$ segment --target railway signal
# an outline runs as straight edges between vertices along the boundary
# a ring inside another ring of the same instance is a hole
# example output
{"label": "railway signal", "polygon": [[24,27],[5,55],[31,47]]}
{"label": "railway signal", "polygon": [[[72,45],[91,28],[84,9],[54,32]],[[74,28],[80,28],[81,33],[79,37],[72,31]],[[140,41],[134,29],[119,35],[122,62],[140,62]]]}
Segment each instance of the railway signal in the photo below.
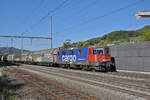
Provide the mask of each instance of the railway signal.
{"label": "railway signal", "polygon": [[136,19],[139,20],[141,18],[146,18],[150,17],[150,10],[149,12],[150,9],[142,11],[137,11],[136,14]]}
{"label": "railway signal", "polygon": [[0,35],[0,37],[5,38],[11,38],[11,45],[13,48],[13,38],[20,38],[21,40],[21,53],[23,53],[23,40],[24,38],[29,39],[31,39],[31,45],[30,43],[31,47],[31,51],[32,49],[32,40],[35,39],[45,39],[50,40],[52,38],[48,37],[39,37],[27,36],[23,36],[23,34],[20,36],[16,36],[4,35]]}

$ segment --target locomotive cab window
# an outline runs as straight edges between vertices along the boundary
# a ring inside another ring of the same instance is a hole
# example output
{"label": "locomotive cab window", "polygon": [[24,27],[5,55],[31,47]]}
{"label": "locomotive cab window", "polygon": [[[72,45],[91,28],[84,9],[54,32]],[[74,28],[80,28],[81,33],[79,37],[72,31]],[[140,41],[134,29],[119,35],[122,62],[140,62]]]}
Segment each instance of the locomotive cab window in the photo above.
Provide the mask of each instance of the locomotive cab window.
{"label": "locomotive cab window", "polygon": [[105,52],[108,56],[110,53],[109,48],[105,48]]}
{"label": "locomotive cab window", "polygon": [[103,55],[104,54],[103,50],[104,52],[103,48],[96,48],[93,50],[93,54],[96,55]]}
{"label": "locomotive cab window", "polygon": [[89,54],[91,54],[91,49],[89,49]]}

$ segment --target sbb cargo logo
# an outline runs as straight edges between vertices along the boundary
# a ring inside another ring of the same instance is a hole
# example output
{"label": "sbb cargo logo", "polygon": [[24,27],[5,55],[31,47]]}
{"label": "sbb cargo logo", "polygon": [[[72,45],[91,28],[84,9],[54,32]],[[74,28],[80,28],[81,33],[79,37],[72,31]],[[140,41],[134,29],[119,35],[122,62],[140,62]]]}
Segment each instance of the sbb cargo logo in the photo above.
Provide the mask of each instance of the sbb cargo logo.
{"label": "sbb cargo logo", "polygon": [[76,62],[76,55],[63,55],[62,58],[63,63],[64,61],[69,62]]}

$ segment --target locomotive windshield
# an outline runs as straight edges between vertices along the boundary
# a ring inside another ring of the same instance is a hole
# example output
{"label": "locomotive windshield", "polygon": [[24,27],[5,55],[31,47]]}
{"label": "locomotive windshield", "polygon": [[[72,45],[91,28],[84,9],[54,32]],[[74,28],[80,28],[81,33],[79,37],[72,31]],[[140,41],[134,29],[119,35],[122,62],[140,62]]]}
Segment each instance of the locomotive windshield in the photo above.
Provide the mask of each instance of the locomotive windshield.
{"label": "locomotive windshield", "polygon": [[93,51],[94,56],[95,55],[98,54],[99,55],[103,55],[103,50],[104,52],[103,48],[95,48]]}
{"label": "locomotive windshield", "polygon": [[110,53],[108,46],[106,49],[105,47],[105,51],[108,56]]}

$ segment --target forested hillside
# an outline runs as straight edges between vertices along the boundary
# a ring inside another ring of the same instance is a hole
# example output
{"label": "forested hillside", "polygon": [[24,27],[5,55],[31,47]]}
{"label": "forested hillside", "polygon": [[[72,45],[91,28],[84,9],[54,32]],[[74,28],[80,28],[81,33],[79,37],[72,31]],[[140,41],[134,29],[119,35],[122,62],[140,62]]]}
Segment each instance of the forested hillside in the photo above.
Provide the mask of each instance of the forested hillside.
{"label": "forested hillside", "polygon": [[[74,43],[68,43],[68,42],[63,44],[62,48],[73,47],[81,46],[96,45],[102,45],[115,44],[119,44],[125,42],[138,42],[143,40],[145,35],[145,32],[150,30],[150,25],[148,25],[140,29],[136,30],[132,30],[126,31],[127,30],[114,31],[104,35],[105,36],[90,39],[90,40],[85,41],[81,41]],[[147,37],[149,33],[150,32],[147,32]]]}

